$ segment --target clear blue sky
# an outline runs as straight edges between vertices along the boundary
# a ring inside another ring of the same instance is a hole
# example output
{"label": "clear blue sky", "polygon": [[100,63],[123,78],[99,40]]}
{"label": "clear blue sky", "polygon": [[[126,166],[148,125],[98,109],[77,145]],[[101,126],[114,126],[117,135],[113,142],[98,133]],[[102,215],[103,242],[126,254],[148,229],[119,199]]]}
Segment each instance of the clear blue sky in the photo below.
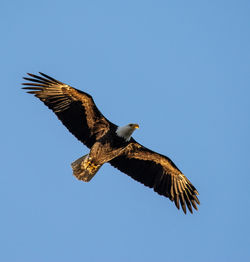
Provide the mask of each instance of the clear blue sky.
{"label": "clear blue sky", "polygon": [[[0,188],[1,207],[0,224],[0,262],[66,262],[70,261],[113,262],[211,262],[249,261],[250,179],[250,29],[250,2],[246,0],[178,1],[129,1],[111,0],[75,1],[6,1],[1,2],[1,60],[0,64],[1,74],[1,165]],[[70,163],[87,152],[87,148],[75,139],[57,119],[41,102],[20,89],[21,78],[27,72],[36,73],[41,71],[91,94],[99,108],[107,118],[120,126],[134,121],[140,123],[140,128],[134,135],[135,139],[150,148],[170,157],[199,190],[201,205],[197,213],[185,215],[176,209],[173,203],[140,184],[108,165],[104,166],[90,183],[79,182],[72,175]]]}

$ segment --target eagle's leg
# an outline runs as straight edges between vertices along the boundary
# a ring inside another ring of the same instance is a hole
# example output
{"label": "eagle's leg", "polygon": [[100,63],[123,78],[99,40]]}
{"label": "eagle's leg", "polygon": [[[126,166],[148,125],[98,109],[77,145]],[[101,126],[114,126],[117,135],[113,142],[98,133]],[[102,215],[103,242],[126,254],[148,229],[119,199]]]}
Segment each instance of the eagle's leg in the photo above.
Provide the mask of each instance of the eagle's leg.
{"label": "eagle's leg", "polygon": [[91,162],[91,159],[89,158],[89,154],[85,155],[86,156],[81,157],[72,163],[71,166],[73,170],[73,173],[76,178],[85,182],[89,182],[97,172],[100,169],[101,165],[95,165],[95,163]]}

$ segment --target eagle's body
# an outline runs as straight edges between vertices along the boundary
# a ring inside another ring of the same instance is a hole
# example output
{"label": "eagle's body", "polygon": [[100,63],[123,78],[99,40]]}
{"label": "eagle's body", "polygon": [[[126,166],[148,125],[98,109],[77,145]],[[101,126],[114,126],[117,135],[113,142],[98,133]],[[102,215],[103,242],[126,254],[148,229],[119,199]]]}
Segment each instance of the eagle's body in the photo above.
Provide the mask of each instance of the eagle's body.
{"label": "eagle's body", "polygon": [[81,158],[72,163],[73,172],[76,177],[81,180],[88,182],[96,173],[103,164],[110,161],[115,158],[121,155],[128,148],[130,143],[125,138],[120,136],[113,130],[109,130],[107,133],[96,142],[94,144],[91,148],[89,154]]}
{"label": "eagle's body", "polygon": [[72,163],[73,174],[79,179],[88,182],[97,172],[103,164],[107,162],[146,186],[153,188],[158,193],[167,197],[174,202],[179,210],[180,203],[183,210],[186,214],[186,204],[190,212],[192,212],[192,206],[197,209],[196,204],[200,203],[197,197],[198,193],[196,189],[169,158],[148,149],[135,141],[131,136],[134,130],[139,127],[137,124],[129,124],[122,127],[118,127],[103,116],[96,106],[91,96],[86,93],[76,89],[40,72],[41,76],[29,74],[32,78],[23,78],[31,82],[24,84],[29,93],[33,94],[46,104],[57,116],[73,135],[90,149],[89,153]]}

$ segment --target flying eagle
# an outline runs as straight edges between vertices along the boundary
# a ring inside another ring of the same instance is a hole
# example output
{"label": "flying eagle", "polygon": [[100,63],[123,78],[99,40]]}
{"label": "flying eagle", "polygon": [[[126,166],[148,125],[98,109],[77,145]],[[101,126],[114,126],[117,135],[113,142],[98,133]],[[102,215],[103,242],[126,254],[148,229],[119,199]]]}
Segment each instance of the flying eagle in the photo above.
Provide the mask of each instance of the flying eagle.
{"label": "flying eagle", "polygon": [[138,124],[130,124],[123,126],[117,126],[104,117],[97,107],[92,97],[88,94],[82,91],[78,90],[41,72],[40,76],[28,73],[31,78],[23,77],[30,82],[22,84],[27,87],[22,88],[29,90],[28,93],[33,94],[43,102],[46,106],[52,110],[73,135],[91,150],[88,154],[79,158],[71,164],[74,176],[78,179],[86,182],[90,181],[104,163],[108,162],[113,166],[148,187],[153,188],[155,192],[168,198],[175,203],[176,206],[179,210],[180,204],[185,214],[186,212],[186,205],[192,214],[192,206],[197,210],[196,204],[199,204],[198,196],[198,191],[170,159],[145,147],[134,140],[131,136],[135,129],[139,128]]}

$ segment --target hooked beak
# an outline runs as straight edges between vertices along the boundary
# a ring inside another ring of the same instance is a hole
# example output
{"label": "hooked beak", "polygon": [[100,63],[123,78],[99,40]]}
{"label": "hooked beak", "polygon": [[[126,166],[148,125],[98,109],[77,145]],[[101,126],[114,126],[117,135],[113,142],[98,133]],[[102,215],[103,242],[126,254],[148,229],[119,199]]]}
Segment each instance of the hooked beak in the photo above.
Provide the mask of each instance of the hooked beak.
{"label": "hooked beak", "polygon": [[138,124],[134,124],[134,129],[139,129],[139,125]]}

